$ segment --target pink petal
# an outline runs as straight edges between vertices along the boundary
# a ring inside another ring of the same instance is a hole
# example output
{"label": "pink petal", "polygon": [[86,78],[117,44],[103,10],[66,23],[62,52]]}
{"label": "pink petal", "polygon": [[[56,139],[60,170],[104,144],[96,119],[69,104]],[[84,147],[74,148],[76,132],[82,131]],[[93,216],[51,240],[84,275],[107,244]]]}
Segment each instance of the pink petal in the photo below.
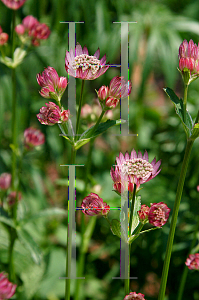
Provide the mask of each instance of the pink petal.
{"label": "pink petal", "polygon": [[98,48],[94,55],[97,59],[99,59],[100,53],[100,49]]}

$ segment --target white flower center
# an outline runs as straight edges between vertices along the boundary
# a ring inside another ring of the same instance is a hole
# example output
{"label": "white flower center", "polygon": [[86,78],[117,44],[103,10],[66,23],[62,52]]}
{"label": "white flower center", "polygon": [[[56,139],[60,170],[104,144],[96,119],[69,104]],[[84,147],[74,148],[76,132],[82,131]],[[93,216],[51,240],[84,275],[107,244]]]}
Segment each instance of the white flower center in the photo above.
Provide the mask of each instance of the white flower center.
{"label": "white flower center", "polygon": [[141,178],[145,180],[149,178],[153,170],[153,166],[148,162],[147,161],[142,159],[143,158],[134,158],[136,159],[131,159],[124,161],[126,162],[122,164],[121,169],[122,173],[123,173],[127,175],[133,175],[137,177],[137,178]]}
{"label": "white flower center", "polygon": [[82,71],[84,71],[88,69],[89,68],[91,68],[91,71],[93,75],[98,71],[100,66],[100,62],[96,57],[87,55],[88,54],[82,54],[80,55],[75,57],[75,59],[73,63],[72,61],[72,66],[74,70],[76,70],[81,67],[82,67]]}

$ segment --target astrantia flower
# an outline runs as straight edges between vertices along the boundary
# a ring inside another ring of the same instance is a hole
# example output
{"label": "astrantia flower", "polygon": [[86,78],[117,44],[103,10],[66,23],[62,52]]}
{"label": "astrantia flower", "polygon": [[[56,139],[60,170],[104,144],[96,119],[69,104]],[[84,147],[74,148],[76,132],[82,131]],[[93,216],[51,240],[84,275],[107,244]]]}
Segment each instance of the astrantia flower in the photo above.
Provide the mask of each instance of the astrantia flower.
{"label": "astrantia flower", "polygon": [[192,39],[191,41],[190,39],[189,44],[185,39],[181,44],[179,48],[179,56],[178,54],[179,60],[179,68],[181,72],[185,84],[189,84],[193,81],[198,78],[199,74],[199,44],[198,47],[196,43],[195,45]]}
{"label": "astrantia flower", "polygon": [[75,55],[72,49],[71,48],[70,52],[66,51],[65,66],[66,72],[71,76],[82,79],[87,80],[93,80],[97,78],[106,72],[109,67],[110,66],[105,66],[106,62],[106,55],[104,55],[99,61],[100,51],[98,47],[98,49],[93,56],[89,56],[88,50],[86,46],[82,49],[81,45],[77,43],[75,50]]}
{"label": "astrantia flower", "polygon": [[104,104],[103,102],[105,99],[105,107],[107,107],[107,109],[111,109],[116,107],[118,104],[120,100],[120,98],[126,97],[131,94],[132,85],[131,81],[126,82],[123,77],[115,76],[111,81],[109,87],[103,86],[101,87],[97,93],[101,104],[104,108]]}
{"label": "astrantia flower", "polygon": [[0,0],[9,8],[15,10],[19,9],[26,1],[27,0]]}
{"label": "astrantia flower", "polygon": [[11,174],[7,173],[2,173],[0,176],[0,189],[1,189],[5,190],[9,188],[11,184]]}
{"label": "astrantia flower", "polygon": [[121,152],[117,158],[116,156],[116,162],[115,171],[112,167],[110,172],[113,182],[114,180],[114,188],[119,194],[125,189],[124,183],[128,183],[128,188],[129,192],[133,192],[134,183],[139,189],[140,185],[152,179],[159,174],[160,170],[158,170],[161,163],[161,161],[156,162],[156,157],[150,164],[148,161],[148,154],[146,150],[143,156],[139,150],[138,155],[134,149],[133,149],[130,156],[126,151],[125,157]]}
{"label": "astrantia flower", "polygon": [[125,296],[124,300],[145,300],[144,296],[146,295],[139,293],[138,294],[135,292],[130,292],[130,294]]}
{"label": "astrantia flower", "polygon": [[15,294],[15,292],[17,285],[10,282],[9,281],[7,278],[7,275],[3,272],[1,272],[0,275],[0,300],[9,299]]}
{"label": "astrantia flower", "polygon": [[1,46],[7,43],[7,41],[9,37],[7,33],[3,32],[2,28],[1,27],[0,25],[0,46]]}
{"label": "astrantia flower", "polygon": [[29,128],[27,128],[24,132],[24,145],[26,149],[30,149],[36,146],[41,145],[45,142],[45,137],[43,133],[39,130],[35,129],[31,127]]}
{"label": "astrantia flower", "polygon": [[192,270],[199,270],[199,253],[194,253],[196,254],[190,254],[185,263],[188,268]]}
{"label": "astrantia flower", "polygon": [[48,125],[53,125],[57,123],[61,123],[61,111],[59,107],[53,102],[48,102],[50,103],[46,103],[46,107],[44,106],[40,109],[40,113],[36,115],[41,124]]}
{"label": "astrantia flower", "polygon": [[149,210],[148,217],[149,223],[157,227],[160,227],[164,225],[167,221],[169,217],[169,214],[171,209],[167,207],[167,206],[165,203],[161,202],[159,203],[152,203],[150,208]]}
{"label": "astrantia flower", "polygon": [[94,193],[90,193],[88,196],[83,199],[81,206],[83,210],[82,211],[84,214],[92,216],[100,214],[105,215],[107,215],[110,210],[110,206],[106,204],[108,203],[103,202],[103,199],[98,196],[98,195]]}
{"label": "astrantia flower", "polygon": [[59,77],[57,72],[54,68],[50,67],[46,67],[48,68],[45,68],[42,74],[37,74],[37,81],[38,83],[42,88],[40,92],[41,96],[42,96],[45,98],[52,98],[58,101],[60,101],[61,98],[67,86],[68,82],[66,77]]}

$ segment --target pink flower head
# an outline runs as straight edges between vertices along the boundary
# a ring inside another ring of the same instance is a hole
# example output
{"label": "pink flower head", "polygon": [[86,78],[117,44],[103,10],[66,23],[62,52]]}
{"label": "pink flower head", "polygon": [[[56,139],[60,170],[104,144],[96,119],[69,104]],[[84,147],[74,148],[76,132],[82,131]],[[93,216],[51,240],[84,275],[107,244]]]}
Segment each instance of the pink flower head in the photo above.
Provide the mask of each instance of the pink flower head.
{"label": "pink flower head", "polygon": [[27,30],[29,34],[30,36],[31,34],[31,29],[38,24],[39,24],[39,22],[36,18],[31,15],[26,16],[23,20],[22,23],[26,31]]}
{"label": "pink flower head", "polygon": [[138,294],[135,292],[130,292],[130,294],[125,296],[124,300],[145,300],[144,296],[146,295],[139,293]]}
{"label": "pink flower head", "polygon": [[18,24],[15,28],[16,33],[19,35],[23,35],[25,32],[25,28],[22,24]]}
{"label": "pink flower head", "polygon": [[146,205],[141,205],[141,208],[138,212],[139,218],[141,222],[143,222],[147,220],[148,220],[148,216],[150,208]]}
{"label": "pink flower head", "polygon": [[41,96],[42,96],[45,98],[52,98],[58,101],[60,101],[61,98],[66,88],[68,83],[66,77],[59,77],[57,72],[54,68],[50,67],[46,67],[48,68],[45,68],[42,74],[37,74],[37,81],[38,83],[42,88],[40,92]]}
{"label": "pink flower head", "polygon": [[150,208],[149,210],[148,217],[149,223],[157,227],[160,227],[164,225],[167,221],[169,217],[169,214],[171,209],[167,207],[167,206],[165,203],[161,202],[159,203],[152,203]]}
{"label": "pink flower head", "polygon": [[57,123],[61,123],[61,111],[59,107],[53,102],[48,102],[50,103],[46,103],[46,107],[44,106],[40,109],[40,113],[36,115],[41,124],[48,125],[53,125]]}
{"label": "pink flower head", "polygon": [[109,213],[110,209],[110,206],[106,204],[108,203],[103,202],[103,199],[98,196],[98,195],[94,193],[90,193],[88,196],[83,199],[81,206],[83,210],[82,211],[84,214],[92,216],[100,214],[105,215],[106,215]]}
{"label": "pink flower head", "polygon": [[10,192],[7,198],[7,199],[9,206],[13,206],[15,203],[17,199],[18,201],[21,200],[22,196],[20,192],[17,193],[16,191],[11,191],[13,192]]}
{"label": "pink flower head", "polygon": [[11,184],[11,174],[7,173],[2,173],[0,176],[0,189],[5,190],[9,188]]}
{"label": "pink flower head", "polygon": [[140,185],[152,179],[159,174],[160,170],[158,170],[161,163],[161,161],[156,162],[156,157],[150,164],[148,161],[148,154],[146,150],[143,156],[139,150],[138,155],[134,149],[133,149],[130,156],[126,151],[125,157],[120,151],[119,157],[116,157],[116,162],[115,171],[111,166],[111,172],[110,172],[112,179],[114,182],[114,188],[119,194],[126,189],[125,188],[124,183],[128,183],[128,188],[129,192],[133,192],[134,183],[139,189]]}
{"label": "pink flower head", "polygon": [[199,270],[199,253],[194,253],[196,254],[190,254],[185,263],[188,268],[192,270]]}
{"label": "pink flower head", "polygon": [[36,24],[30,29],[29,34],[30,35],[33,37],[32,44],[38,46],[39,44],[39,40],[43,39],[47,39],[48,38],[50,34],[50,30],[48,26],[44,23],[38,23]]}
{"label": "pink flower head", "polygon": [[71,76],[82,79],[87,80],[93,80],[97,78],[106,72],[109,67],[110,66],[105,66],[106,62],[106,55],[104,55],[99,61],[100,51],[98,47],[98,49],[93,56],[89,56],[88,50],[86,46],[82,49],[81,45],[77,43],[75,50],[75,55],[72,49],[71,48],[70,52],[66,51],[65,64],[65,68],[67,73]]}
{"label": "pink flower head", "polygon": [[42,145],[45,141],[45,137],[43,133],[39,130],[35,129],[31,127],[29,128],[27,128],[24,132],[24,147],[25,145],[26,149],[30,149],[39,145]]}
{"label": "pink flower head", "polygon": [[7,43],[7,41],[9,37],[10,36],[6,33],[4,33],[0,25],[0,46],[1,46]]}
{"label": "pink flower head", "polygon": [[0,300],[9,299],[15,294],[15,292],[17,285],[10,282],[9,281],[7,278],[7,275],[3,272],[1,272],[0,275]]}
{"label": "pink flower head", "polygon": [[27,0],[0,0],[9,8],[15,10],[19,9],[26,1]]}
{"label": "pink flower head", "polygon": [[195,44],[194,43],[192,39],[191,41],[190,39],[189,44],[185,39],[181,44],[179,48],[179,56],[178,54],[179,60],[179,68],[186,84],[188,84],[192,81],[196,79],[199,75],[199,45]]}
{"label": "pink flower head", "polygon": [[[107,109],[111,109],[116,107],[120,101],[120,97],[121,98],[127,97],[131,93],[132,85],[131,81],[125,82],[124,77],[115,76],[111,81],[109,87],[103,86],[99,89],[98,93],[98,97],[100,101],[100,102],[104,100],[105,100],[105,105]],[[101,104],[104,106],[104,105],[102,102]]]}

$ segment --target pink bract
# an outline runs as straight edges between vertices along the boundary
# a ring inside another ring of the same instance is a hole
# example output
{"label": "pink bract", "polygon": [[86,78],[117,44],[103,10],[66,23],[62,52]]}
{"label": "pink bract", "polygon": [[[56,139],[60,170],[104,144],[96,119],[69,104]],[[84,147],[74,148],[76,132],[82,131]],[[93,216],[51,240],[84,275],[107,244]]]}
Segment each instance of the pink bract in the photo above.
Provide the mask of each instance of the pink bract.
{"label": "pink bract", "polygon": [[185,263],[188,268],[192,270],[199,270],[199,253],[194,253],[196,254],[190,254]]}
{"label": "pink bract", "polygon": [[35,129],[31,127],[29,128],[27,128],[24,132],[24,147],[25,145],[26,149],[30,149],[36,146],[41,145],[45,142],[45,137],[43,133],[39,130]]}
{"label": "pink bract", "polygon": [[160,227],[164,225],[167,221],[169,217],[170,210],[171,210],[165,203],[161,202],[159,203],[152,203],[150,208],[149,210],[148,217],[149,223],[157,227]]}
{"label": "pink bract", "polygon": [[97,78],[106,72],[109,67],[110,66],[105,66],[106,62],[106,55],[104,55],[99,61],[100,51],[98,47],[98,49],[93,56],[89,56],[88,50],[86,46],[82,49],[81,45],[77,43],[75,50],[75,55],[74,52],[71,48],[71,50],[66,52],[65,63],[65,68],[67,73],[71,76],[82,79],[87,80],[93,80]]}
{"label": "pink bract", "polygon": [[19,9],[26,1],[27,0],[0,0],[9,8],[15,10]]}
{"label": "pink bract", "polygon": [[7,275],[3,272],[1,272],[0,275],[0,300],[9,299],[15,294],[15,292],[17,285],[12,283],[7,279]]}
{"label": "pink bract", "polygon": [[181,44],[179,48],[179,56],[178,54],[179,60],[179,68],[182,72],[187,71],[191,72],[190,73],[190,75],[198,74],[199,72],[199,66],[198,62],[199,58],[199,45],[195,44],[194,44],[193,40],[190,40],[188,44],[187,40],[184,40]]}
{"label": "pink bract", "polygon": [[158,170],[160,166],[161,161],[156,162],[156,157],[150,164],[148,161],[148,154],[146,150],[143,156],[139,150],[138,155],[134,149],[133,149],[130,156],[126,151],[125,157],[120,151],[119,157],[116,157],[116,162],[115,171],[112,167],[110,172],[113,182],[114,180],[114,189],[119,193],[125,190],[125,186],[128,182],[128,188],[129,192],[133,192],[134,183],[139,189],[140,185],[152,179],[158,175],[161,170]]}
{"label": "pink bract", "polygon": [[122,300],[145,300],[144,296],[146,295],[139,293],[138,294],[135,292],[130,292],[130,294],[125,296],[126,297]]}
{"label": "pink bract", "polygon": [[11,174],[7,173],[2,173],[0,176],[0,189],[1,189],[5,190],[9,188],[11,184]]}
{"label": "pink bract", "polygon": [[146,205],[141,205],[141,208],[138,212],[139,218],[141,222],[142,222],[148,219],[148,215],[149,211],[150,208]]}
{"label": "pink bract", "polygon": [[0,25],[0,46],[1,46],[7,43],[9,36],[7,33],[3,32],[2,28],[1,27]]}
{"label": "pink bract", "polygon": [[103,202],[103,199],[98,196],[98,195],[94,193],[90,193],[88,196],[83,199],[81,206],[83,210],[81,211],[85,214],[91,216],[97,215],[99,214],[106,215],[109,213],[110,209],[110,206],[106,204],[108,203]]}

